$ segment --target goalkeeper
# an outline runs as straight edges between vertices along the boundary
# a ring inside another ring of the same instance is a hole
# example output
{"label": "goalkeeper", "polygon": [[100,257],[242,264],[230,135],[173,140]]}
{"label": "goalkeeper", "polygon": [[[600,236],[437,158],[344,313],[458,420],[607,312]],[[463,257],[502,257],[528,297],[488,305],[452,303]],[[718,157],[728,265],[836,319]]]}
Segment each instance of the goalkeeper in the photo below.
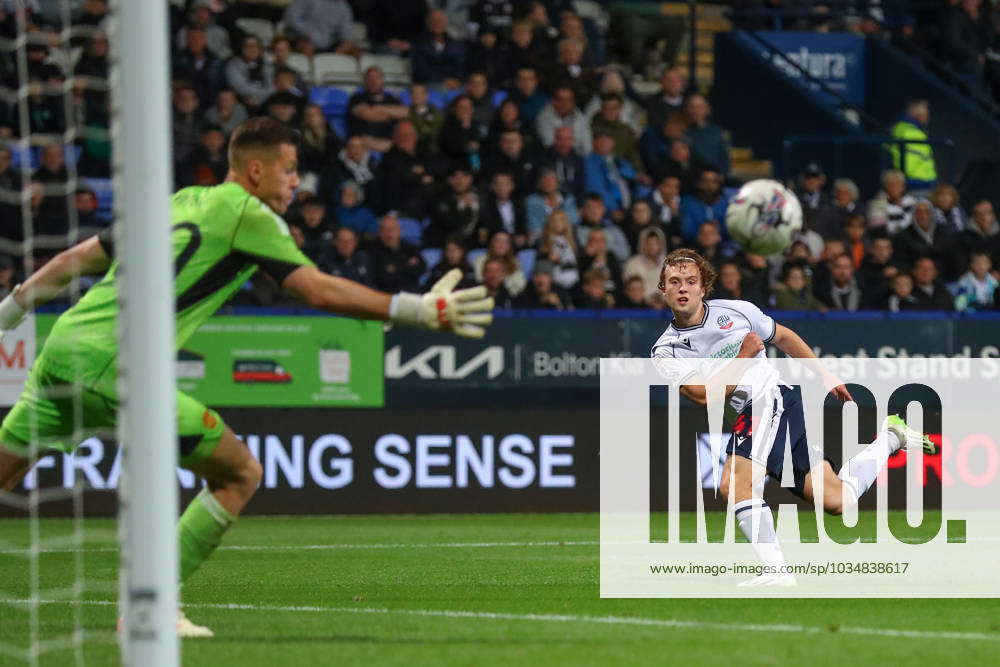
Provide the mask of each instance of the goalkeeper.
{"label": "goalkeeper", "polygon": [[[492,320],[493,301],[482,287],[453,291],[462,274],[456,269],[444,276],[428,294],[387,294],[321,272],[297,248],[282,217],[298,185],[296,136],[280,122],[262,116],[245,122],[234,131],[229,148],[230,170],[225,184],[214,187],[191,187],[171,197],[172,243],[175,273],[176,345],[180,346],[261,267],[285,290],[311,307],[353,317],[390,321],[480,338]],[[0,336],[17,325],[27,311],[58,296],[74,276],[105,273],[104,278],[58,319],[30,372],[23,394],[0,426],[0,490],[10,491],[34,463],[32,444],[69,453],[90,432],[108,429],[117,422],[117,264],[111,234],[103,233],[62,252],[0,302]],[[207,486],[189,505],[179,520],[180,578],[185,581],[219,545],[222,536],[249,501],[261,479],[261,467],[218,414],[184,393],[176,392],[180,465],[207,479]],[[211,636],[211,631],[192,624],[179,612],[178,629],[181,636]],[[136,215],[127,224],[144,224]],[[83,433],[73,428],[81,417]],[[76,400],[69,392],[79,386]]]}

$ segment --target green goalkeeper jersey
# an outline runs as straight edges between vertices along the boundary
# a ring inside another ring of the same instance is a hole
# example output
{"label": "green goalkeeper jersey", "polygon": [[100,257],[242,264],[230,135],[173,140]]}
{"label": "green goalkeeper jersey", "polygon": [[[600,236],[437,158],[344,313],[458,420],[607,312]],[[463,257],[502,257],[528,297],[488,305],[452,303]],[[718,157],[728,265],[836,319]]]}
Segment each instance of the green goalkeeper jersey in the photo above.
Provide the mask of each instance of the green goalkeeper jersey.
{"label": "green goalkeeper jersey", "polygon": [[[178,348],[261,267],[279,283],[299,266],[313,264],[295,244],[283,219],[236,183],[226,183],[215,187],[190,187],[177,192],[171,199],[171,239],[175,278],[176,344]],[[49,372],[68,380],[84,382],[98,391],[113,394],[117,373],[117,275],[120,264],[115,260],[101,281],[87,292],[76,305],[62,315],[55,324],[39,358]],[[115,257],[111,234],[103,234],[100,241],[110,256]],[[134,217],[127,224],[142,224],[142,219]]]}

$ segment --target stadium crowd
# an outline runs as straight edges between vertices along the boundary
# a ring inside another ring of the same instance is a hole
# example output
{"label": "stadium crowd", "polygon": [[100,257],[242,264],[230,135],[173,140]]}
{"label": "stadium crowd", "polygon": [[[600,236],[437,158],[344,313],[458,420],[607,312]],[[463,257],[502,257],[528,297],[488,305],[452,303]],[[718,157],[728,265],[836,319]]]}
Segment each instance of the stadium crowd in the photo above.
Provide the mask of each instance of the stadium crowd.
{"label": "stadium crowd", "polygon": [[[805,213],[804,229],[783,257],[763,257],[743,250],[729,239],[724,214],[734,187],[727,134],[713,122],[710,103],[677,66],[663,69],[659,92],[644,97],[634,89],[628,68],[614,65],[598,22],[580,15],[571,0],[293,0],[275,3],[193,0],[172,4],[173,162],[177,187],[220,184],[227,173],[226,137],[247,117],[266,113],[300,130],[302,184],[287,218],[296,241],[323,270],[392,292],[422,289],[452,267],[463,269],[465,285],[485,284],[500,308],[587,309],[662,309],[658,273],[666,252],[681,246],[699,249],[718,269],[717,297],[749,299],[762,307],[795,310],[961,310],[997,308],[1000,225],[988,200],[963,211],[955,188],[932,177],[918,182],[899,171],[885,172],[880,193],[866,203],[852,181],[826,177],[822,164],[809,164],[794,183]],[[91,234],[110,223],[107,0],[83,0],[74,21],[71,56],[34,2],[27,2],[26,105],[0,102],[0,156],[0,252],[0,295],[14,283],[17,273],[45,261],[74,231]],[[236,297],[240,305],[276,305],[285,299],[275,284],[262,274]],[[23,85],[13,50],[0,48],[0,77],[9,91]],[[11,1],[0,0],[0,40],[17,37]],[[15,141],[25,132],[55,140],[24,156]],[[331,82],[338,72],[320,72],[320,62],[352,66],[357,81]],[[925,129],[927,108],[916,102],[903,122]],[[380,64],[407,61],[407,80],[393,79]],[[34,250],[22,266],[26,208]]]}

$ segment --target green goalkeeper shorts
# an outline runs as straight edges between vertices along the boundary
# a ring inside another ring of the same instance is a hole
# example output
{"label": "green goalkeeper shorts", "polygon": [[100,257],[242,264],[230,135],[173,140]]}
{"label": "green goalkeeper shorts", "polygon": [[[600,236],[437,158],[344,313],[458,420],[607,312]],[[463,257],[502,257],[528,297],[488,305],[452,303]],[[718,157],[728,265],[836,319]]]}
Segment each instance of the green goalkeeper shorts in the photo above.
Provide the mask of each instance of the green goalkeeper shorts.
{"label": "green goalkeeper shorts", "polygon": [[[54,450],[70,453],[83,441],[92,436],[114,438],[118,405],[117,399],[79,384],[69,382],[48,371],[41,357],[30,373],[23,392],[0,426],[0,445],[13,454],[28,457],[31,442],[36,443],[39,451]],[[176,395],[180,465],[186,466],[204,459],[211,455],[218,446],[226,426],[218,414],[190,396],[178,391]]]}

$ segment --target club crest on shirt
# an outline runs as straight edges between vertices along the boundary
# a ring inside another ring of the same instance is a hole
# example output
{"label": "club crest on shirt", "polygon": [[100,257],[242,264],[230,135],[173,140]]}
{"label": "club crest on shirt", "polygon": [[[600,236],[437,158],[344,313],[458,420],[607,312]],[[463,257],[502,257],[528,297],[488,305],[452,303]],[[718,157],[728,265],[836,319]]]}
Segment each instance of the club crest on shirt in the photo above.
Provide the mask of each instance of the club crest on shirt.
{"label": "club crest on shirt", "polygon": [[728,330],[733,326],[733,322],[729,316],[722,314],[717,319],[717,323],[720,329],[724,330]]}

